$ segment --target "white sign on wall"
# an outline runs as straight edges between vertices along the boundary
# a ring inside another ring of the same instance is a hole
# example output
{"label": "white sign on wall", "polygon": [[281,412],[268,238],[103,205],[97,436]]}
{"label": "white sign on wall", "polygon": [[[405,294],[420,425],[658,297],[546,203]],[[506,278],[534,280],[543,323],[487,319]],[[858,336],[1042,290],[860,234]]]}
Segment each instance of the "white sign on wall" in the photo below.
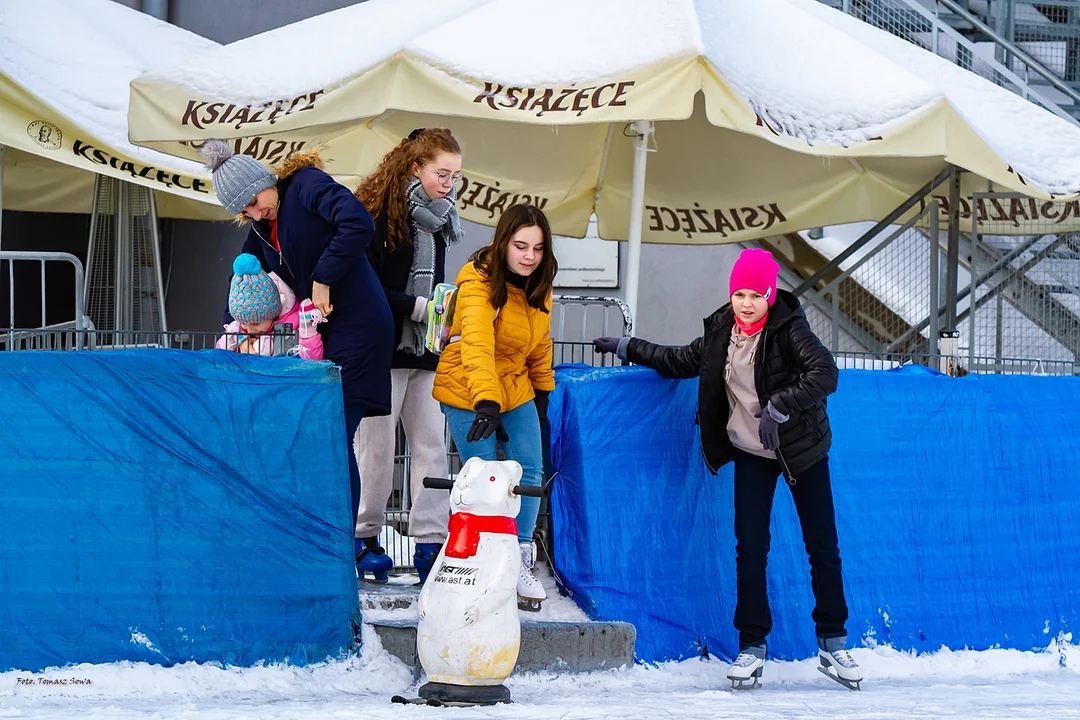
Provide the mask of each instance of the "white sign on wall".
{"label": "white sign on wall", "polygon": [[561,236],[553,236],[553,248],[559,264],[559,270],[554,281],[554,288],[619,288],[619,252],[620,242],[601,240],[597,235],[597,221],[593,215],[586,237],[580,239]]}

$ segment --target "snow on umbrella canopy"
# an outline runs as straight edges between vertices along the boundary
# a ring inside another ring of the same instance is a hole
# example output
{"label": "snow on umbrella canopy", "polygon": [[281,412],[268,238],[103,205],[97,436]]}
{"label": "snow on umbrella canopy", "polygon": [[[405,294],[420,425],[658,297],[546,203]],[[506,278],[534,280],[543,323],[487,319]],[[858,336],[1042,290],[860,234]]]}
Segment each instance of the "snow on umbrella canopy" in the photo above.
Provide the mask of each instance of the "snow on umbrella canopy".
{"label": "snow on umbrella canopy", "polygon": [[1072,198],[1080,189],[1080,128],[947,61],[813,0],[465,0],[371,0],[199,54],[131,82],[130,139],[139,144],[193,159],[200,141],[219,136],[264,162],[298,148],[321,147],[331,173],[353,186],[387,151],[416,126],[450,126],[465,148],[465,175],[458,197],[463,217],[490,225],[513,202],[535,202],[548,213],[555,233],[581,237],[595,211],[602,238],[628,237],[633,157],[631,121],[655,121],[644,196],[643,241],[707,244],[748,240],[816,226],[880,218],[951,163],[970,171],[964,192],[993,185],[1039,198]]}

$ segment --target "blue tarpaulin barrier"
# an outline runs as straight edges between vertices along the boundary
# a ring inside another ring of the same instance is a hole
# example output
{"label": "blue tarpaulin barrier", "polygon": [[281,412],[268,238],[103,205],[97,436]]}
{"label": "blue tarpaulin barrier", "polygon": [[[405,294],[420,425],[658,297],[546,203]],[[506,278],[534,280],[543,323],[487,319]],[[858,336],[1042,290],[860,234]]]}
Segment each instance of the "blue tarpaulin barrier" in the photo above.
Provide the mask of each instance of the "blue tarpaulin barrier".
{"label": "blue tarpaulin barrier", "polygon": [[358,610],[340,379],[330,364],[212,352],[143,350],[106,352],[0,353],[0,672],[14,668],[32,671],[79,662],[144,661],[166,665],[190,660],[249,665],[262,661],[308,662],[342,654],[352,639],[351,622]]}
{"label": "blue tarpaulin barrier", "polygon": [[[1044,648],[1061,633],[1080,628],[1080,379],[1025,376],[971,376],[954,379],[914,366],[896,372],[842,370],[837,394],[828,401],[834,436],[831,469],[849,618],[849,645],[885,643],[902,650]],[[579,604],[596,619],[629,621],[637,627],[637,656],[642,662],[686,658],[704,651],[729,657],[737,654],[737,634],[731,624],[736,600],[732,467],[710,476],[702,460],[696,424],[697,381],[666,380],[645,368],[594,369],[568,365],[557,370],[557,389],[551,398],[552,452],[556,473],[552,503],[557,568]],[[769,640],[771,656],[786,660],[816,655],[809,568],[790,492],[779,482],[774,505],[767,586],[775,625]]]}

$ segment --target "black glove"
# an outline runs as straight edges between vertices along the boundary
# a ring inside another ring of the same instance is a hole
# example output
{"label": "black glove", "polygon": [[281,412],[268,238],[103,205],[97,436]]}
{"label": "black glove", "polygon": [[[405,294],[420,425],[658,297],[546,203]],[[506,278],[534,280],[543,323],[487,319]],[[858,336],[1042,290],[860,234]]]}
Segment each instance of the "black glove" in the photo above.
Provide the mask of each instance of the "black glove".
{"label": "black glove", "polygon": [[480,401],[475,408],[476,416],[468,432],[466,440],[470,443],[488,439],[494,434],[500,442],[506,443],[509,439],[508,435],[502,424],[500,408],[499,404],[492,401]]}
{"label": "black glove", "polygon": [[546,418],[549,404],[549,391],[534,389],[535,394],[534,403],[536,407],[538,415],[542,420]]}
{"label": "black glove", "polygon": [[614,354],[616,353],[621,340],[621,338],[605,337],[595,338],[593,342],[595,353],[609,353]]}

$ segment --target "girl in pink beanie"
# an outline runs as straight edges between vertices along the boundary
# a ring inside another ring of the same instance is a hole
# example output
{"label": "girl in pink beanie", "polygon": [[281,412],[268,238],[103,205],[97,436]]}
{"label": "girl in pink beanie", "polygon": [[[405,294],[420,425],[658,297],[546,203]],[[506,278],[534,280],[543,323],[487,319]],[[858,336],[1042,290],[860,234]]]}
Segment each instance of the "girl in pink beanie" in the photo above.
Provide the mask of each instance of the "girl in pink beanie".
{"label": "girl in pink beanie", "polygon": [[770,540],[771,509],[778,476],[784,476],[792,494],[810,561],[816,606],[813,611],[822,669],[846,686],[858,688],[863,674],[846,649],[847,606],[845,601],[828,463],[831,435],[825,400],[837,387],[838,371],[831,355],[811,329],[795,295],[777,288],[779,265],[764,249],[747,249],[736,260],[729,281],[730,302],[705,320],[705,334],[684,347],[661,346],[638,338],[599,338],[593,342],[597,352],[614,352],[624,360],[649,367],[669,378],[700,377],[698,419],[704,459],[712,474],[728,462],[734,462],[734,484],[737,585],[737,602],[734,623],[739,633],[740,654],[727,673],[733,684],[758,686],[766,656],[766,641],[772,623],[766,590],[766,563]]}

